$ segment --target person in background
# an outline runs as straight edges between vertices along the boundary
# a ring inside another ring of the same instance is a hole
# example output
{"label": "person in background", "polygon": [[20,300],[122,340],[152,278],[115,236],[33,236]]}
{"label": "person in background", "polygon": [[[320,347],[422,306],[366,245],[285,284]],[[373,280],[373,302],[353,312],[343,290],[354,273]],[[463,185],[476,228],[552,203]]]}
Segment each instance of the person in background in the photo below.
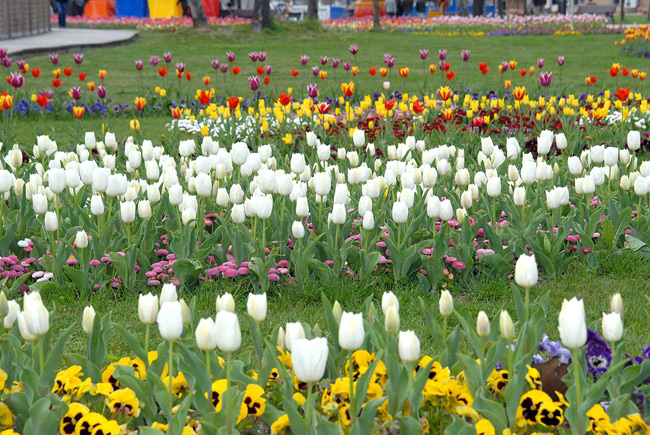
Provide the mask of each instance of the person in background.
{"label": "person in background", "polygon": [[397,14],[397,5],[396,0],[385,0],[384,5],[384,9],[386,13],[389,17],[395,17]]}
{"label": "person in background", "polygon": [[68,0],[56,0],[55,4],[58,15],[59,27],[64,28],[66,27],[66,16],[68,4]]}
{"label": "person in background", "polygon": [[426,17],[426,5],[425,0],[416,0],[416,10],[419,17]]}

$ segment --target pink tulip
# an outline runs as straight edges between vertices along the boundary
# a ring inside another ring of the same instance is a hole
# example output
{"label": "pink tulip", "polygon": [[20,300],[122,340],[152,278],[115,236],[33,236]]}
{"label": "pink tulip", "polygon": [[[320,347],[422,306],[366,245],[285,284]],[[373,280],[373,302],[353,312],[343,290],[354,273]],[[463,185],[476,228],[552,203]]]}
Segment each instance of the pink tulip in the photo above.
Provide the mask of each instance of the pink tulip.
{"label": "pink tulip", "polygon": [[333,58],[332,61],[332,66],[333,68],[337,68],[339,65],[340,61],[341,60],[337,58]]}
{"label": "pink tulip", "polygon": [[83,60],[84,55],[82,54],[73,54],[73,58],[76,64],[81,64]]}
{"label": "pink tulip", "polygon": [[540,72],[540,77],[539,75],[540,81],[540,85],[543,87],[547,87],[551,85],[551,82],[553,74],[551,71],[550,73],[544,72]]}
{"label": "pink tulip", "polygon": [[320,59],[320,61],[322,65],[326,65],[328,63],[329,59],[327,56],[321,56]]}
{"label": "pink tulip", "polygon": [[439,50],[439,60],[445,60],[447,55],[447,50],[445,49],[441,50]]}
{"label": "pink tulip", "polygon": [[226,55],[229,62],[231,62],[231,63],[235,61],[235,54],[232,52],[227,52]]}
{"label": "pink tulip", "polygon": [[461,58],[463,62],[468,62],[469,58],[470,58],[471,50],[462,50],[461,54]]}
{"label": "pink tulip", "polygon": [[420,59],[422,60],[426,60],[427,56],[428,56],[429,50],[427,49],[420,49],[419,51]]}
{"label": "pink tulip", "polygon": [[359,49],[357,45],[355,44],[353,44],[349,46],[349,50],[352,55],[356,55],[357,54]]}
{"label": "pink tulip", "polygon": [[309,56],[305,55],[301,55],[300,61],[302,65],[306,65],[307,64],[309,60]]}
{"label": "pink tulip", "polygon": [[56,65],[58,63],[59,59],[59,55],[56,53],[52,53],[54,54],[50,54],[49,56],[52,64]]}
{"label": "pink tulip", "polygon": [[539,58],[537,61],[537,65],[540,69],[544,67],[544,60],[543,58]]}
{"label": "pink tulip", "polygon": [[79,87],[72,87],[70,90],[71,95],[74,100],[79,100],[81,97],[81,88]]}
{"label": "pink tulip", "polygon": [[138,71],[141,71],[143,68],[143,61],[141,60],[136,60],[135,62],[135,66]]}
{"label": "pink tulip", "polygon": [[318,88],[317,84],[311,85],[313,84],[309,84],[307,87],[307,90],[309,97],[313,99],[317,97],[318,95]]}
{"label": "pink tulip", "polygon": [[312,72],[314,76],[318,76],[319,74],[319,68],[318,66],[314,66],[313,68],[312,66]]}
{"label": "pink tulip", "polygon": [[272,67],[271,65],[267,65],[266,67],[265,65],[265,73],[268,75],[270,75],[272,71]]}
{"label": "pink tulip", "polygon": [[0,48],[0,59],[2,59],[7,56],[7,53],[8,49],[6,48]]}
{"label": "pink tulip", "polygon": [[215,70],[219,68],[219,61],[217,59],[213,59],[212,61],[211,59],[211,65]]}
{"label": "pink tulip", "polygon": [[256,91],[259,87],[260,84],[259,77],[255,76],[253,77],[248,77],[249,84],[252,91]]}
{"label": "pink tulip", "polygon": [[154,67],[158,65],[160,61],[160,57],[156,56],[151,56],[149,61],[150,65]]}
{"label": "pink tulip", "polygon": [[258,57],[259,61],[263,62],[265,61],[267,57],[267,53],[264,51],[258,53]]}
{"label": "pink tulip", "polygon": [[99,85],[97,88],[97,93],[99,98],[105,98],[106,94],[106,90],[103,85]]}
{"label": "pink tulip", "polygon": [[347,61],[343,63],[343,67],[345,71],[349,71],[351,68],[351,63],[348,61]]}
{"label": "pink tulip", "polygon": [[170,63],[172,60],[172,54],[168,52],[163,54],[163,59],[164,59],[166,63]]}
{"label": "pink tulip", "polygon": [[251,60],[251,61],[255,62],[260,59],[257,52],[249,52],[249,54],[248,55]]}
{"label": "pink tulip", "polygon": [[557,61],[559,66],[563,66],[565,61],[565,60],[564,56],[558,56]]}
{"label": "pink tulip", "polygon": [[222,64],[218,67],[220,67],[222,73],[226,73],[228,70],[228,64]]}

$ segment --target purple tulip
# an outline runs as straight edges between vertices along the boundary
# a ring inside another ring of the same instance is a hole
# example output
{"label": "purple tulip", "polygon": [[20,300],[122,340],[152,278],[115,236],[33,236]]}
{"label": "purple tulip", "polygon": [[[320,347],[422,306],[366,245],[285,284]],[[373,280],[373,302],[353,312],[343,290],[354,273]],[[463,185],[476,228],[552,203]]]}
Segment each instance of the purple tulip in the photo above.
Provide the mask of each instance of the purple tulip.
{"label": "purple tulip", "polygon": [[219,68],[219,61],[217,59],[213,59],[212,61],[211,59],[211,65],[215,70]]}
{"label": "purple tulip", "polygon": [[507,71],[509,67],[509,63],[507,61],[503,61],[501,67],[502,65],[502,71],[501,71],[502,73]]}
{"label": "purple tulip", "polygon": [[272,71],[272,65],[268,65],[266,66],[265,67],[265,73],[268,75],[270,75]]}
{"label": "purple tulip", "polygon": [[540,83],[542,87],[547,87],[551,85],[552,78],[553,74],[551,71],[550,73],[544,72],[540,72]]}
{"label": "purple tulip", "polygon": [[319,74],[319,68],[318,66],[314,66],[313,68],[312,66],[312,72],[314,76],[318,76]]}
{"label": "purple tulip", "polygon": [[11,73],[9,82],[14,88],[18,88],[23,86],[24,82],[24,77],[19,73]]}
{"label": "purple tulip", "polygon": [[258,53],[258,57],[259,61],[263,62],[265,61],[267,57],[267,53],[264,51]]}
{"label": "purple tulip", "polygon": [[235,54],[232,52],[227,52],[226,55],[229,62],[231,62],[231,63],[235,61]]}
{"label": "purple tulip", "polygon": [[390,68],[394,67],[395,59],[392,55],[388,54],[385,54],[383,59],[386,65]]}
{"label": "purple tulip", "polygon": [[54,54],[50,54],[49,56],[52,64],[56,65],[58,63],[59,59],[59,55],[56,53],[52,53]]}
{"label": "purple tulip", "polygon": [[260,84],[259,77],[255,76],[253,77],[248,77],[249,84],[252,91],[256,91],[259,87]]}
{"label": "purple tulip", "polygon": [[82,54],[73,54],[73,58],[76,64],[81,64],[83,60],[84,55]]}
{"label": "purple tulip", "polygon": [[303,66],[307,64],[309,60],[309,56],[305,55],[301,55],[300,61]]}
{"label": "purple tulip", "polygon": [[100,99],[101,98],[105,98],[106,94],[106,90],[103,85],[99,85],[97,88],[97,93]]}
{"label": "purple tulip", "polygon": [[313,85],[311,84],[307,86],[307,90],[309,97],[313,99],[317,97],[318,95],[318,85],[316,84]]}
{"label": "purple tulip", "polygon": [[182,73],[185,72],[186,67],[184,63],[177,63],[175,66],[178,72]]}
{"label": "purple tulip", "polygon": [[20,60],[16,61],[16,64],[19,69],[22,70],[25,68],[26,62],[23,60]]}
{"label": "purple tulip", "polygon": [[321,56],[320,59],[320,61],[322,65],[326,65],[328,63],[329,59],[327,56]]}
{"label": "purple tulip", "polygon": [[81,97],[81,88],[79,87],[71,87],[70,90],[71,95],[74,100],[79,100]]}
{"label": "purple tulip", "polygon": [[332,66],[333,68],[337,68],[339,65],[340,61],[341,60],[337,58],[333,58],[332,61]]}
{"label": "purple tulip", "polygon": [[220,67],[222,73],[226,73],[228,70],[228,64],[222,64],[218,67]]}
{"label": "purple tulip", "polygon": [[565,60],[564,56],[558,56],[557,61],[559,66],[563,66],[565,61]]}
{"label": "purple tulip", "polygon": [[136,60],[135,62],[135,66],[138,71],[141,71],[143,68],[143,61],[141,60]]}
{"label": "purple tulip", "polygon": [[344,62],[343,63],[343,67],[345,71],[349,71],[351,68],[351,63],[348,61]]}
{"label": "purple tulip", "polygon": [[446,65],[446,61],[442,60],[440,61],[439,62],[439,67],[440,71],[444,71]]}
{"label": "purple tulip", "polygon": [[2,59],[7,56],[7,53],[8,49],[6,48],[0,48],[0,59]]}
{"label": "purple tulip", "polygon": [[7,57],[2,58],[2,63],[6,68],[10,68],[12,63],[12,59],[10,57],[6,56]]}
{"label": "purple tulip", "polygon": [[537,65],[540,69],[544,67],[544,60],[543,58],[539,58],[537,61]]}
{"label": "purple tulip", "polygon": [[443,50],[439,50],[439,59],[441,60],[445,60],[447,55],[447,50],[445,49]]}
{"label": "purple tulip", "polygon": [[472,50],[462,50],[461,55],[461,57],[463,62],[468,62],[470,57],[471,51]]}
{"label": "purple tulip", "polygon": [[164,59],[166,63],[170,63],[172,61],[172,57],[171,53],[168,52],[163,54],[163,59]]}
{"label": "purple tulip", "polygon": [[428,56],[429,50],[427,49],[420,49],[419,51],[420,59],[422,60],[426,60],[427,56]]}
{"label": "purple tulip", "polygon": [[357,54],[359,49],[357,45],[355,44],[353,44],[349,46],[349,50],[352,55],[356,55]]}
{"label": "purple tulip", "polygon": [[159,63],[160,61],[160,57],[156,56],[151,56],[149,62],[152,67],[156,67]]}
{"label": "purple tulip", "polygon": [[258,59],[259,61],[259,56],[258,52],[249,52],[249,54],[248,55],[251,60],[251,61],[256,62]]}

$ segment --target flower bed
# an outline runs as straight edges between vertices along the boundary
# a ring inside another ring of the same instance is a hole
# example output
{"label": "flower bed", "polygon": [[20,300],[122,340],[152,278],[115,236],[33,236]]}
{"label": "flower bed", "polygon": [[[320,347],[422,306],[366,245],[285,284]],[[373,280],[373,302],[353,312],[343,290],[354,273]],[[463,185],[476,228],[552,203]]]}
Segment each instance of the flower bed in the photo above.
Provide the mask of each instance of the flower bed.
{"label": "flower bed", "polygon": [[[536,257],[523,255],[517,262],[515,280],[525,288],[525,303],[518,287],[513,286],[517,323],[503,310],[492,324],[484,310],[478,313],[475,330],[470,321],[454,312],[454,300],[447,290],[441,294],[438,316],[422,304],[422,314],[437,351],[422,357],[419,337],[412,331],[400,331],[399,301],[391,292],[383,294],[380,311],[370,297],[363,313],[344,312],[337,301],[333,306],[322,296],[327,322],[325,331],[299,322],[273,326],[270,336],[260,333],[267,314],[266,294],[249,294],[246,313],[236,314],[235,302],[229,292],[216,298],[217,316],[198,320],[172,284],[163,286],[160,296],[140,295],[137,312],[146,329],[143,341],[89,305],[84,310],[81,325],[74,323],[57,335],[50,329],[49,313],[38,291],[23,295],[23,308],[0,292],[0,308],[6,333],[2,336],[4,356],[0,364],[0,428],[3,434],[30,433],[37,426],[43,433],[116,435],[133,431],[143,434],[208,434],[256,431],[264,433],[369,433],[383,429],[394,433],[501,434],[524,433],[647,433],[649,429],[642,415],[648,411],[649,345],[640,357],[623,354],[623,302],[617,293],[612,299],[612,313],[602,315],[602,336],[587,327],[583,300],[565,299],[559,317],[560,342],[551,342],[543,332],[548,313],[548,293],[529,305],[529,290],[537,283]],[[106,343],[117,332],[128,342],[133,354],[108,363]],[[86,354],[62,353],[66,339],[80,325],[88,336]],[[149,348],[150,329],[156,322],[163,341],[154,351]],[[246,350],[241,350],[243,328],[251,336]],[[458,352],[461,340],[469,343],[470,351]],[[449,330],[447,321],[456,320],[458,324]],[[66,367],[57,372],[61,359]]]}

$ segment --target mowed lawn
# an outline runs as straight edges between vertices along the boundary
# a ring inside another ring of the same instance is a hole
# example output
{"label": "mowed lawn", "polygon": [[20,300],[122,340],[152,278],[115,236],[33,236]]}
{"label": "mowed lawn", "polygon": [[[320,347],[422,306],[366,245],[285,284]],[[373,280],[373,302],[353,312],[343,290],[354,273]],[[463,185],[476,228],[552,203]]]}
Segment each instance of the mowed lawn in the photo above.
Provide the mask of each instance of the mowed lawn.
{"label": "mowed lawn", "polygon": [[[251,51],[267,51],[266,65],[272,65],[271,82],[261,87],[263,95],[273,98],[291,87],[296,97],[306,97],[306,84],[318,84],[323,96],[341,96],[340,83],[354,80],[357,96],[383,91],[383,81],[391,81],[390,90],[419,94],[432,93],[442,84],[464,92],[467,87],[479,92],[504,92],[504,79],[512,80],[513,85],[526,85],[533,92],[539,92],[537,60],[543,57],[546,66],[541,70],[554,72],[553,85],[545,91],[549,95],[593,93],[622,86],[648,94],[650,83],[609,77],[608,71],[612,63],[620,61],[625,67],[650,69],[649,61],[621,54],[615,43],[621,35],[461,37],[442,37],[396,33],[345,33],[317,29],[304,25],[291,24],[256,36],[244,28],[177,32],[143,32],[138,42],[119,47],[87,51],[81,67],[74,65],[71,54],[62,54],[58,67],[74,66],[73,77],[65,78],[61,89],[82,85],[82,102],[91,103],[90,92],[75,76],[81,70],[99,85],[98,69],[108,70],[104,83],[109,98],[132,105],[136,96],[152,97],[155,86],[162,86],[187,98],[192,98],[197,89],[206,89],[200,78],[209,74],[217,96],[253,96],[246,78],[256,73],[247,54]],[[608,311],[611,293],[620,292],[626,305],[626,344],[628,353],[637,355],[648,341],[648,283],[650,279],[650,260],[627,252],[601,254],[599,270],[576,263],[560,279],[548,280],[542,275],[541,285],[533,290],[534,297],[551,292],[551,306],[547,333],[557,340],[557,315],[563,299],[575,296],[585,299],[589,325],[599,330],[599,320],[603,311]],[[438,292],[421,292],[416,280],[394,283],[386,278],[365,282],[348,281],[274,287],[269,295],[269,316],[262,326],[268,330],[289,320],[325,325],[321,305],[321,290],[333,301],[338,299],[346,311],[359,311],[368,297],[374,294],[377,308],[383,291],[394,290],[401,301],[402,329],[414,329],[422,338],[424,351],[437,353],[428,337],[419,306],[420,296],[429,308],[437,312]],[[71,322],[81,323],[81,312],[86,304],[92,303],[100,313],[111,312],[112,319],[136,333],[145,333],[137,318],[137,294],[143,291],[159,292],[160,288],[102,290],[87,300],[79,298],[77,289],[70,286],[42,295],[48,307],[55,307],[56,313],[53,325],[61,328]],[[483,309],[493,320],[502,308],[512,308],[511,296],[512,276],[490,281],[479,274],[468,281],[449,283],[458,312],[472,318]],[[20,144],[31,148],[37,133],[48,134],[59,143],[60,150],[72,145],[79,128],[70,113],[55,118],[33,115],[16,121]],[[235,294],[238,312],[244,312],[247,292],[255,290],[245,278],[234,281],[218,280],[180,296],[188,299],[196,298],[195,325],[200,317],[214,315],[216,295],[229,291]],[[28,59],[31,67],[44,71],[39,79],[29,78],[21,93],[26,99],[38,90],[51,88],[52,67],[47,56]],[[91,116],[81,121],[81,130],[102,131],[102,124],[116,132],[120,141],[130,134],[128,114],[104,120]],[[172,117],[165,111],[142,118],[142,135],[157,144],[167,132],[165,125]],[[320,56],[336,57],[360,68],[356,78],[339,66],[335,71],[327,64],[328,77],[324,80],[313,76],[310,67],[320,64]],[[439,72],[428,73],[429,64],[438,65],[438,49],[448,49],[447,60],[457,74],[453,81],[446,81]],[[215,71],[209,63],[212,58],[225,63],[227,50],[236,53],[235,64],[243,70],[236,76]],[[162,56],[164,52],[172,53],[171,73],[162,80],[148,62],[150,55]],[[368,69],[383,67],[383,53],[391,53],[397,61],[389,77],[369,76]],[[193,76],[191,81],[175,79],[173,66],[176,62],[183,62]],[[116,333],[109,349],[115,357],[130,351]],[[79,352],[85,345],[80,326],[67,346]],[[510,60],[518,61],[517,71],[501,75],[497,65]],[[470,61],[465,66],[459,57],[462,49],[472,50]],[[585,86],[584,79],[587,75],[596,76],[599,82],[592,88]],[[535,75],[522,78],[518,71],[535,65]],[[487,76],[480,75],[478,61],[487,63],[491,69]],[[410,67],[408,78],[398,76],[397,67]],[[356,59],[348,51],[349,44],[358,44],[359,52]],[[431,50],[424,63],[417,53],[422,47]],[[133,66],[136,59],[145,61],[142,75]],[[301,54],[311,56],[306,68],[299,62]],[[561,71],[556,59],[561,54],[567,59]],[[290,73],[291,68],[300,71],[295,79]],[[64,99],[64,90],[54,95]]]}

